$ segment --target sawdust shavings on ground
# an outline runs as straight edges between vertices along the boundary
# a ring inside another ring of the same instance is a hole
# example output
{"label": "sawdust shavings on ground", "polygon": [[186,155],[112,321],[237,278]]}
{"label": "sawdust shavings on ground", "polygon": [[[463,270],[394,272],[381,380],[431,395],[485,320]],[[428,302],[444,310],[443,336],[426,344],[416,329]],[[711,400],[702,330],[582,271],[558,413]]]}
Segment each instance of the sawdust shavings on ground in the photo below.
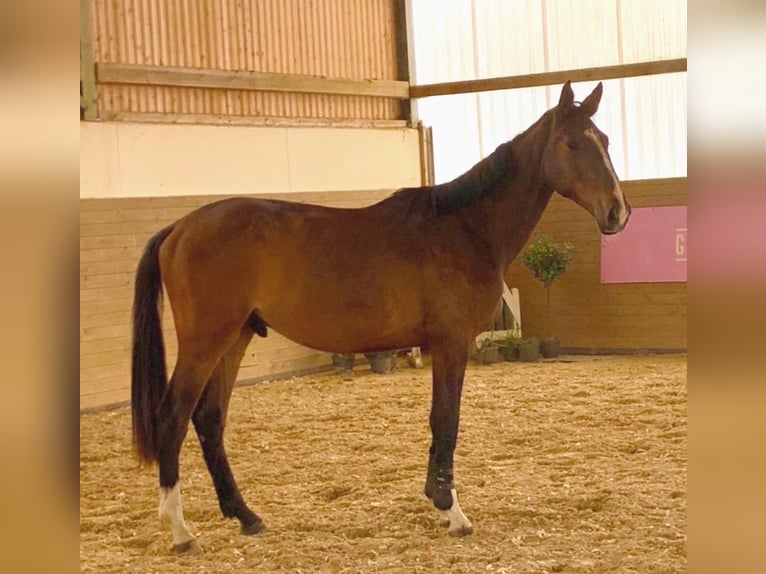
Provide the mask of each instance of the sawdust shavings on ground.
{"label": "sawdust shavings on ground", "polygon": [[227,434],[227,451],[244,497],[269,525],[265,533],[250,538],[239,534],[237,522],[223,519],[192,428],[186,439],[180,464],[186,518],[205,552],[198,556],[179,558],[169,555],[170,533],[159,524],[156,469],[138,469],[130,450],[130,417],[127,409],[81,416],[81,485],[80,560],[82,572],[432,572],[533,573],[558,572],[673,573],[686,571],[686,355],[661,356],[580,358],[574,362],[516,363],[469,367],[463,394],[461,429],[455,467],[461,505],[476,527],[474,535],[461,539],[450,538],[439,526],[437,514],[422,493],[429,442],[430,370],[402,369],[391,375],[375,375],[364,369],[349,376],[332,374],[259,384],[234,390]]}

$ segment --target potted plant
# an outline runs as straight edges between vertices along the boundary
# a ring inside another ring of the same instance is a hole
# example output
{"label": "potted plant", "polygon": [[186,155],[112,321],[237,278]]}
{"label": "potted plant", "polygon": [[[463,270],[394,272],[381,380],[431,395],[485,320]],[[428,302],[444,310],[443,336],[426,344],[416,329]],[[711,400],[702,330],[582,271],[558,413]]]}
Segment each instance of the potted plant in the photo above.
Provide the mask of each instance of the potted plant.
{"label": "potted plant", "polygon": [[519,361],[519,344],[521,340],[520,337],[516,336],[513,332],[509,331],[505,338],[496,342],[500,353],[503,357],[505,361]]}
{"label": "potted plant", "polygon": [[503,361],[503,357],[500,353],[500,348],[491,336],[482,339],[477,350],[477,357],[481,364],[491,364]]}
{"label": "potted plant", "polygon": [[[572,248],[569,244],[556,244],[548,236],[541,236],[540,238],[529,244],[522,254],[521,261],[544,286],[546,291],[545,331],[549,330],[550,314],[550,287],[565,271],[572,258],[571,254]],[[560,351],[560,340],[556,337],[545,336],[540,341],[540,349],[544,357],[556,357]]]}
{"label": "potted plant", "polygon": [[519,360],[523,362],[532,362],[537,361],[540,355],[540,339],[536,337],[525,337],[519,340],[518,351]]}

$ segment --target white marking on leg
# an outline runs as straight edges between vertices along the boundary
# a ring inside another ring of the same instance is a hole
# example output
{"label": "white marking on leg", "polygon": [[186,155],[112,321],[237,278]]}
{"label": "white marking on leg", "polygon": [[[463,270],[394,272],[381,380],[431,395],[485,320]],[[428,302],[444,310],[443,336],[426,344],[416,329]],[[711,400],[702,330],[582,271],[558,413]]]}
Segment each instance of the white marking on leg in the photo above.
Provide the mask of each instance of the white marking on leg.
{"label": "white marking on leg", "polygon": [[613,193],[618,202],[620,208],[619,215],[619,223],[620,227],[624,227],[629,215],[626,205],[624,195],[617,177],[614,171],[613,165],[599,137],[591,127],[585,130],[584,135],[594,142],[601,155],[605,165],[613,180]]}
{"label": "white marking on leg", "polygon": [[448,523],[448,533],[454,535],[464,535],[469,534],[473,531],[473,527],[471,523],[461,510],[458,500],[456,488],[452,488],[451,492],[453,503],[450,509],[446,510],[439,510],[442,520]]}
{"label": "white marking on leg", "polygon": [[186,543],[195,539],[185,522],[183,512],[180,490],[180,480],[171,488],[160,487],[160,496],[159,515],[163,525],[169,526],[171,530],[173,538],[173,545],[176,546]]}

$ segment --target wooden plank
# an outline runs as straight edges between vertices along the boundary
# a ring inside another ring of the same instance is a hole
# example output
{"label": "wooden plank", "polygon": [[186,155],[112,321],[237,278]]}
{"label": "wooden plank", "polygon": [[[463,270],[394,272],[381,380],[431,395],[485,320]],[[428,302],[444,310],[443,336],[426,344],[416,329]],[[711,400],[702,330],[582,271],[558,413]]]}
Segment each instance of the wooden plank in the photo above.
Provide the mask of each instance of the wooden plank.
{"label": "wooden plank", "polygon": [[374,119],[324,118],[306,117],[249,116],[191,113],[190,114],[159,112],[113,110],[103,110],[102,119],[106,121],[123,121],[147,123],[204,125],[252,126],[261,127],[313,127],[375,129],[402,129],[408,126],[406,120],[392,119]]}
{"label": "wooden plank", "polygon": [[80,0],[80,83],[81,87],[80,104],[82,119],[89,120],[97,120],[99,116],[96,85],[96,74],[93,53],[91,24],[90,20],[91,10],[91,0]]}
{"label": "wooden plank", "polygon": [[81,346],[93,341],[108,339],[119,337],[124,337],[129,340],[131,336],[131,326],[127,321],[123,324],[80,328],[80,340]]}
{"label": "wooden plank", "polygon": [[[409,34],[407,4],[407,0],[394,0],[394,44],[396,55],[396,61],[397,79],[404,82],[409,86],[410,80],[409,57]],[[399,117],[407,121],[408,125],[412,125],[411,103],[410,103],[409,94],[407,99],[401,99]]]}
{"label": "wooden plank", "polygon": [[153,207],[148,201],[145,208],[131,209],[121,209],[113,204],[111,209],[96,211],[82,211],[80,214],[80,224],[110,223],[119,222],[152,221],[152,222],[172,220],[177,220],[191,211],[189,207],[185,206],[162,208]]}
{"label": "wooden plank", "polygon": [[85,250],[81,250],[80,259],[80,263],[91,262],[100,262],[120,260],[130,260],[136,263],[143,251],[143,246],[120,246],[118,247],[97,249]]}
{"label": "wooden plank", "polygon": [[90,303],[98,303],[104,301],[132,298],[133,292],[132,286],[120,286],[118,287],[110,287],[98,289],[88,289],[80,291],[80,302],[81,308]]}
{"label": "wooden plank", "polygon": [[96,236],[80,237],[80,253],[90,250],[98,250],[114,248],[142,248],[154,233],[146,232],[145,233],[117,235],[113,236]]}
{"label": "wooden plank", "polygon": [[129,308],[128,310],[110,311],[112,312],[85,314],[87,315],[80,314],[80,328],[84,329],[109,326],[114,325],[129,324],[131,319]]}
{"label": "wooden plank", "polygon": [[426,186],[434,185],[435,180],[435,170],[433,144],[433,133],[431,127],[427,127],[420,123],[418,127],[420,160],[421,168],[421,185]]}
{"label": "wooden plank", "polygon": [[103,365],[94,367],[80,367],[80,377],[81,381],[96,381],[106,379],[115,380],[121,377],[126,379],[130,376],[129,361],[124,361],[116,363]]}
{"label": "wooden plank", "polygon": [[87,342],[80,345],[80,357],[83,357],[92,354],[106,353],[116,351],[122,351],[130,349],[131,342],[128,338],[118,337],[114,337],[114,338],[102,339]]}
{"label": "wooden plank", "polygon": [[108,391],[124,390],[128,392],[128,399],[130,390],[130,374],[128,372],[120,374],[93,380],[89,380],[86,384],[81,384],[80,391],[81,397]]}
{"label": "wooden plank", "polygon": [[384,97],[404,99],[410,98],[409,83],[405,81],[389,80],[337,78],[300,74],[222,70],[218,69],[98,62],[96,66],[97,81],[101,84],[119,84],[155,86],[205,88],[214,89],[229,89],[316,94]]}
{"label": "wooden plank", "polygon": [[108,275],[120,273],[134,273],[137,266],[137,260],[117,259],[119,260],[106,261],[84,262],[80,262],[80,277],[91,277],[99,275]]}
{"label": "wooden plank", "polygon": [[166,226],[173,222],[173,220],[166,220],[131,222],[103,223],[81,224],[79,228],[80,230],[80,237],[87,237],[117,235],[128,235],[136,233],[143,233],[154,234]]}
{"label": "wooden plank", "polygon": [[127,386],[121,388],[98,392],[85,393],[80,395],[80,412],[86,412],[114,405],[119,406],[127,406],[130,399],[130,388]]}
{"label": "wooden plank", "polygon": [[332,201],[357,201],[364,202],[381,199],[393,193],[395,189],[383,188],[385,189],[360,190],[275,193],[251,195],[195,195],[136,198],[86,198],[80,199],[80,212],[109,212],[117,210],[150,209],[191,210],[197,207],[223,199],[237,197],[249,197],[263,199],[275,199],[298,202],[323,204]]}
{"label": "wooden plank", "polygon": [[80,369],[90,369],[108,365],[117,364],[121,365],[126,373],[130,371],[131,357],[131,352],[129,348],[85,354],[80,356]]}
{"label": "wooden plank", "polygon": [[95,289],[105,287],[120,287],[131,286],[133,285],[134,273],[117,273],[117,274],[90,276],[80,277],[80,289]]}
{"label": "wooden plank", "polygon": [[106,299],[96,302],[88,302],[81,305],[80,310],[80,328],[129,323],[132,319],[131,317],[132,303],[132,296],[118,299]]}
{"label": "wooden plank", "polygon": [[443,95],[461,94],[500,90],[556,85],[568,81],[577,82],[603,80],[650,75],[683,72],[687,71],[687,58],[674,59],[575,69],[492,78],[418,85],[410,86],[410,98],[422,98]]}

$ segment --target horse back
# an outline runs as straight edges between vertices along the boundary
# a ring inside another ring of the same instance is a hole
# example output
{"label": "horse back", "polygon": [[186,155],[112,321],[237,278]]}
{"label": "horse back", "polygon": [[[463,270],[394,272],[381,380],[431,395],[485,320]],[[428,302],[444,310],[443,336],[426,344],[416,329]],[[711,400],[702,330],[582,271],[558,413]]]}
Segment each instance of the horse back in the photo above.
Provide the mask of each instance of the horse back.
{"label": "horse back", "polygon": [[470,323],[478,303],[470,301],[482,290],[480,274],[470,273],[476,262],[470,255],[471,241],[461,239],[460,229],[430,217],[425,200],[394,196],[392,200],[356,210],[251,198],[230,199],[205,206],[181,219],[163,247],[160,259],[171,305],[176,317],[174,299],[184,299],[188,312],[178,312],[183,323],[185,315],[199,315],[202,306],[218,316],[242,317],[243,322],[254,311],[273,329],[304,345],[333,352],[359,352],[424,344],[438,321]]}

